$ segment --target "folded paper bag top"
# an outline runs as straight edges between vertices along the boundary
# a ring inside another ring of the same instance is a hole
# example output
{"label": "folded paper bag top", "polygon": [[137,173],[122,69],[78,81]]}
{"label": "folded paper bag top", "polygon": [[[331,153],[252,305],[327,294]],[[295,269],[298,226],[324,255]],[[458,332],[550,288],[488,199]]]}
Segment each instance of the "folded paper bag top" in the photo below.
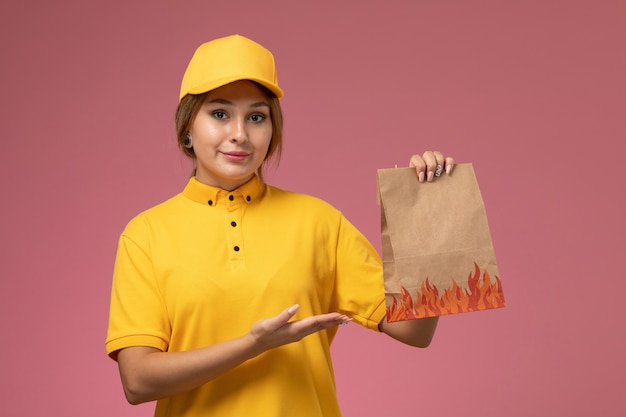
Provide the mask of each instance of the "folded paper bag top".
{"label": "folded paper bag top", "polygon": [[377,175],[381,217],[382,252],[387,308],[387,320],[391,322],[504,307],[505,303],[484,205],[472,165],[468,163],[456,165],[451,176],[444,175],[431,182],[420,183],[416,180],[414,168],[378,169]]}

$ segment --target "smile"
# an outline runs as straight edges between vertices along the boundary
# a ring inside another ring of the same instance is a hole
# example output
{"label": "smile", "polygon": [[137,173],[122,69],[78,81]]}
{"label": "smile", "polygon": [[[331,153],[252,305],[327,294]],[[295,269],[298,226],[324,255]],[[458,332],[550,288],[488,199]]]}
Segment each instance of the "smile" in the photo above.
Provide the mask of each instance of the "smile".
{"label": "smile", "polygon": [[225,152],[221,153],[223,154],[225,158],[231,161],[242,161],[248,158],[249,154],[245,152]]}

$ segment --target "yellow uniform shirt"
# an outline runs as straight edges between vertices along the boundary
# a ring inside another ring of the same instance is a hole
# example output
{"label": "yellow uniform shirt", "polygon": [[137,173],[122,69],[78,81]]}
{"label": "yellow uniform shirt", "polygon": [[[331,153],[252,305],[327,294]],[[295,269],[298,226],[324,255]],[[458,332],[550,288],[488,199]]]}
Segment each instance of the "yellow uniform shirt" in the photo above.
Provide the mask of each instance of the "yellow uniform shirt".
{"label": "yellow uniform shirt", "polygon": [[[120,238],[114,273],[106,350],[113,358],[119,349],[134,346],[149,346],[165,351],[183,351],[210,345],[244,335],[260,319],[273,316],[293,304],[301,304],[295,318],[336,311],[344,313],[362,325],[375,330],[385,314],[382,266],[378,254],[364,236],[337,210],[322,200],[264,185],[256,177],[238,189],[230,192],[204,185],[192,177],[182,193],[142,213],[129,222]],[[314,333],[300,341],[261,354],[193,391],[158,401],[155,415],[183,417],[216,416],[299,416],[340,416],[329,348],[337,329]]]}

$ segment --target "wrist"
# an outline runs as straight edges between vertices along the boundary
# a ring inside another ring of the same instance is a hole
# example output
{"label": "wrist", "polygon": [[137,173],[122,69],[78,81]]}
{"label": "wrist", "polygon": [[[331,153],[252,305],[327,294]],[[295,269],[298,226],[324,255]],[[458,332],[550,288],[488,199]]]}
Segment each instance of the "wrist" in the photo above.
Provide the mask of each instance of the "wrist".
{"label": "wrist", "polygon": [[262,353],[268,349],[260,342],[258,338],[254,336],[250,331],[240,338],[241,348],[248,360],[249,359],[254,358]]}

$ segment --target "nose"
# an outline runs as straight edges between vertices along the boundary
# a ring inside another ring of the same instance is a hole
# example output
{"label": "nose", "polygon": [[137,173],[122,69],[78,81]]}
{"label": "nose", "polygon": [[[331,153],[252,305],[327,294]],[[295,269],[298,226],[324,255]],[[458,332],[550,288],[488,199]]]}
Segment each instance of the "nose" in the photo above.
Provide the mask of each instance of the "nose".
{"label": "nose", "polygon": [[245,118],[241,117],[238,117],[233,120],[233,127],[231,135],[231,142],[238,143],[242,143],[247,141],[248,137],[247,126]]}

